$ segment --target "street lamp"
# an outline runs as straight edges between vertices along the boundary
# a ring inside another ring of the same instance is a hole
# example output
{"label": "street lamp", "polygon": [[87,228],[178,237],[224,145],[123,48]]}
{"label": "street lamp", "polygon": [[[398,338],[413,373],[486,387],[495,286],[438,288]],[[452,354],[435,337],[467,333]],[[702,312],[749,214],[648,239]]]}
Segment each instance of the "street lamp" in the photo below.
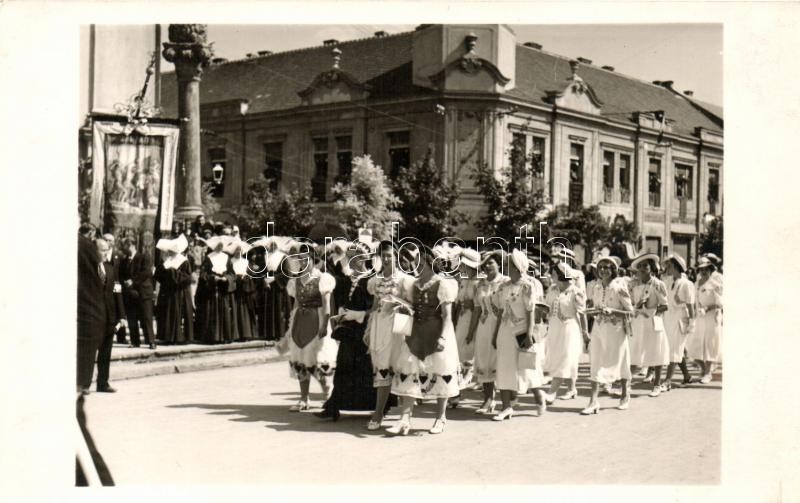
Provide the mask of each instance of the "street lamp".
{"label": "street lamp", "polygon": [[219,185],[223,182],[224,169],[221,164],[218,163],[213,166],[212,170],[213,174],[213,179],[215,184]]}

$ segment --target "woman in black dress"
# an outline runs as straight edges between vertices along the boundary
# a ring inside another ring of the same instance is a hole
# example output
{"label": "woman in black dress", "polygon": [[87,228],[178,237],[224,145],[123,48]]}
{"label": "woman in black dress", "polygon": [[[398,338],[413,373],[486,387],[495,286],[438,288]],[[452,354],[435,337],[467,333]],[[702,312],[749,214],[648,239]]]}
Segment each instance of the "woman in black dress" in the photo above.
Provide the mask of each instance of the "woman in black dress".
{"label": "woman in black dress", "polygon": [[229,257],[223,250],[224,246],[230,243],[230,239],[224,236],[216,236],[206,241],[209,249],[214,250],[205,257],[200,274],[198,288],[196,295],[197,314],[196,321],[198,331],[203,342],[212,344],[232,341],[235,330],[235,323],[233,307],[233,293],[236,286],[236,282]]}
{"label": "woman in black dress", "polygon": [[250,246],[244,241],[234,241],[230,247],[231,262],[232,270],[235,276],[235,286],[233,307],[234,311],[235,324],[237,331],[234,338],[241,341],[251,340],[257,337],[256,318],[256,281],[251,276],[250,263],[247,256]]}
{"label": "woman in black dress", "polygon": [[192,271],[189,260],[183,253],[188,243],[183,235],[176,239],[160,239],[156,247],[167,255],[155,268],[154,279],[160,283],[157,306],[157,334],[162,343],[167,344],[194,342],[193,327],[193,308],[190,288],[192,280]]}
{"label": "woman in black dress", "polygon": [[332,394],[323,406],[323,410],[315,415],[322,418],[331,418],[335,421],[339,419],[341,410],[354,411],[373,411],[376,404],[376,392],[373,384],[372,365],[368,348],[364,341],[364,335],[367,324],[367,315],[372,306],[373,296],[367,291],[367,283],[372,271],[370,256],[374,251],[364,243],[354,242],[348,248],[347,255],[350,267],[344,267],[345,276],[337,278],[334,293],[340,300],[339,314],[331,319],[334,324],[332,337],[339,342]]}

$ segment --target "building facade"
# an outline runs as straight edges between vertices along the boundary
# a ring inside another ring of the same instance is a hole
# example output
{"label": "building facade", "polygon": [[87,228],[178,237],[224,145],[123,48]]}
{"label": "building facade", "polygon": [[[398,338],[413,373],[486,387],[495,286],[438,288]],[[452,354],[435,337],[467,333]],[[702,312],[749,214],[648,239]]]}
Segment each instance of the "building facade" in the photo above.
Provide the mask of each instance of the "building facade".
{"label": "building facade", "polygon": [[[370,38],[344,42],[329,40],[320,46],[274,54],[264,50],[237,61],[215,60],[205,71],[200,84],[203,180],[212,181],[217,166],[216,194],[224,209],[241,205],[248,180],[265,174],[279,191],[309,185],[322,215],[330,217],[332,185],[348,176],[353,155],[368,154],[393,178],[400,167],[429,156],[462,188],[458,208],[475,217],[485,209],[470,175],[481,164],[497,169],[508,164],[510,146],[523,144],[549,205],[597,205],[609,219],[619,215],[636,222],[642,232],[642,246],[658,254],[676,252],[692,261],[705,216],[722,213],[723,143],[723,110],[673,89],[673,82],[644,82],[615,72],[613,68],[550,53],[534,42],[519,43],[510,27],[502,25],[420,25],[415,31],[391,35],[381,32]],[[167,117],[176,115],[176,78],[171,72],[161,75],[162,106]],[[465,226],[462,237],[473,238],[478,230]]]}

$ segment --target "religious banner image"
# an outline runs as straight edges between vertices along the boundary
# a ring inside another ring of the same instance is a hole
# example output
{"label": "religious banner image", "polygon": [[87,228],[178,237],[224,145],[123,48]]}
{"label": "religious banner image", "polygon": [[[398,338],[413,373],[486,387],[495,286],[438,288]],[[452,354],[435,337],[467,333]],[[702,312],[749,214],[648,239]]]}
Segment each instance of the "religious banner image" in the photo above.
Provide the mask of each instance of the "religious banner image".
{"label": "religious banner image", "polygon": [[179,130],[176,126],[157,124],[140,125],[134,128],[122,123],[98,121],[93,124],[93,163],[94,169],[89,213],[90,221],[110,230],[117,236],[131,234],[147,242],[152,240],[155,232],[170,230],[175,195],[174,185],[177,142]]}

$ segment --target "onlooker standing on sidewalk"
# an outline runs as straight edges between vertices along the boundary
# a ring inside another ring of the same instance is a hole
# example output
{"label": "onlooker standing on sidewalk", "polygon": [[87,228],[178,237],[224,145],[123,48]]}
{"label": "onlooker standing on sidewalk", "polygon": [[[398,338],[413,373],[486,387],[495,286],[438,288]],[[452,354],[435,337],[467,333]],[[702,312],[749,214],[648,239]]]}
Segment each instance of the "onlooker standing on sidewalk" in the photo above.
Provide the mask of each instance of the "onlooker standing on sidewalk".
{"label": "onlooker standing on sidewalk", "polygon": [[95,229],[91,224],[82,224],[79,230],[78,246],[77,317],[77,372],[76,378],[78,390],[84,393],[88,393],[92,378],[96,354],[111,317],[108,312],[104,294],[105,282],[101,280],[100,269],[100,257],[93,240]]}
{"label": "onlooker standing on sidewalk", "polygon": [[[115,236],[111,233],[103,233],[102,238],[109,244],[109,249],[103,261],[110,262],[113,266],[118,275],[120,274],[123,257],[115,246]],[[121,326],[115,331],[116,338],[116,342],[120,344],[125,344],[128,330],[125,326]]]}
{"label": "onlooker standing on sidewalk", "polygon": [[156,267],[155,278],[159,284],[158,311],[158,336],[162,343],[194,343],[194,310],[190,296],[191,272],[191,267],[187,258],[183,253],[188,244],[184,234],[174,239],[160,239],[155,247],[167,255]]}
{"label": "onlooker standing on sidewalk", "polygon": [[156,342],[153,330],[153,317],[154,283],[153,274],[154,270],[152,257],[145,253],[137,253],[136,242],[130,239],[123,241],[123,250],[127,255],[123,261],[120,273],[120,279],[123,284],[123,297],[125,309],[127,316],[132,347],[140,347],[140,336],[139,327],[140,323],[144,333],[145,341],[151,350],[156,348]]}
{"label": "onlooker standing on sidewalk", "polygon": [[122,289],[117,277],[117,273],[112,263],[102,259],[111,257],[109,253],[111,249],[107,241],[99,239],[95,242],[100,262],[98,268],[98,273],[103,284],[103,291],[108,315],[106,329],[103,333],[102,340],[97,353],[97,367],[98,371],[96,388],[98,392],[116,392],[114,388],[109,385],[110,362],[115,333],[118,328],[127,324],[122,297]]}

